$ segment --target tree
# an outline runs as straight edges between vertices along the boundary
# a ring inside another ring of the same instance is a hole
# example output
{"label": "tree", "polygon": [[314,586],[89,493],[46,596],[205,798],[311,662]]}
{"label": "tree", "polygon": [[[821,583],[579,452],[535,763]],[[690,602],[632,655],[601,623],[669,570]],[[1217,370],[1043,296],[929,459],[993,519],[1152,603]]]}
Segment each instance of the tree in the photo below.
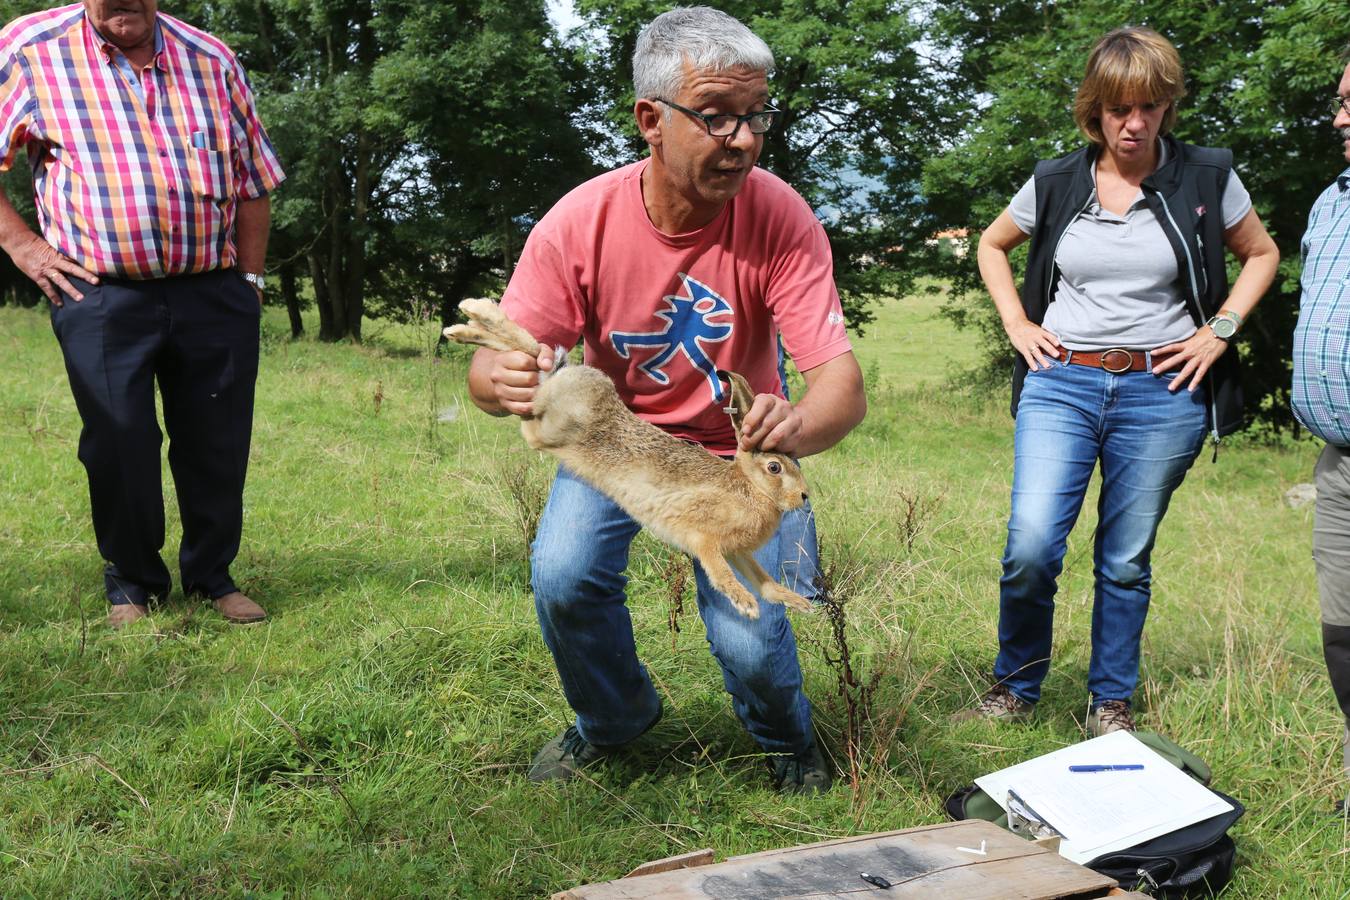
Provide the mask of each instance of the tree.
{"label": "tree", "polygon": [[274,258],[285,292],[306,275],[320,313],[320,338],[360,340],[362,318],[369,313],[408,313],[412,307],[432,302],[450,322],[454,304],[487,275],[509,273],[528,226],[553,200],[592,171],[585,134],[569,118],[582,80],[553,41],[542,1],[334,0],[237,0],[208,4],[203,13],[212,28],[234,46],[249,69],[267,126],[289,176],[274,201]]}
{"label": "tree", "polygon": [[[172,13],[223,38],[240,57],[288,179],[273,196],[273,227],[269,257],[298,335],[302,284],[308,282],[319,312],[322,340],[360,339],[363,315],[407,312],[412,306],[434,304],[448,323],[459,298],[509,274],[530,225],[566,190],[593,173],[591,134],[574,122],[573,111],[591,102],[589,80],[571,55],[555,41],[541,0],[185,0]],[[49,5],[39,0],[0,0],[6,19]]]}
{"label": "tree", "polygon": [[[934,71],[920,53],[924,35],[910,3],[887,0],[777,0],[755,3],[731,0],[717,5],[742,21],[766,41],[775,54],[777,70],[769,85],[775,104],[785,110],[778,127],[766,137],[760,164],[789,182],[821,216],[833,247],[835,276],[850,324],[857,329],[872,318],[865,305],[873,297],[904,292],[924,269],[917,258],[936,259],[936,249],[925,244],[937,224],[915,189],[925,160],[958,128],[959,120],[942,74]],[[617,155],[632,160],[645,150],[632,123],[631,56],[639,29],[670,5],[656,0],[579,0],[578,11],[608,38],[593,50],[598,81],[603,83],[611,130],[623,136]]]}
{"label": "tree", "polygon": [[[1237,170],[1282,253],[1281,275],[1247,327],[1238,349],[1245,356],[1248,410],[1277,429],[1295,427],[1287,404],[1291,340],[1298,299],[1299,243],[1311,201],[1345,164],[1331,132],[1328,102],[1344,64],[1337,55],[1350,38],[1350,6],[1311,0],[1284,2],[1184,0],[1077,0],[1073,2],[992,2],[961,0],[934,9],[932,36],[954,59],[966,102],[979,107],[953,147],[928,161],[922,182],[929,207],[945,226],[969,228],[972,240],[997,216],[1040,158],[1059,156],[1083,144],[1070,117],[1072,100],[1093,42],[1112,26],[1144,23],[1174,42],[1186,67],[1189,96],[1182,101],[1176,134],[1185,141],[1232,148]],[[951,268],[954,298],[948,310],[957,323],[979,328],[989,349],[988,371],[1006,379],[1012,352],[979,281],[973,254]]]}
{"label": "tree", "polygon": [[[424,285],[437,300],[443,324],[454,320],[454,305],[474,283],[494,271],[510,276],[529,228],[562,194],[597,171],[590,154],[596,136],[573,122],[573,111],[590,102],[589,80],[576,61],[557,44],[542,4],[491,0],[469,5],[419,3],[405,12],[402,46],[382,59],[373,76],[380,99],[373,113],[385,128],[401,127],[413,155],[403,161],[402,214],[391,236],[410,252],[390,253],[401,262],[398,271],[403,280],[415,282],[431,260],[438,269]],[[401,300],[397,277],[388,277],[386,298],[395,304]]]}

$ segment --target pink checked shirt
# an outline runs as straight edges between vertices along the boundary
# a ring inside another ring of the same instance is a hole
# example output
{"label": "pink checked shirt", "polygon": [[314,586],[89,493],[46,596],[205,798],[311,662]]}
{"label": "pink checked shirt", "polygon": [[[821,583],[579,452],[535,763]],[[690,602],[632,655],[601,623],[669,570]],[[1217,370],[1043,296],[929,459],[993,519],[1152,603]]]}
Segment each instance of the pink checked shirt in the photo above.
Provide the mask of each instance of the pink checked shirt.
{"label": "pink checked shirt", "polygon": [[256,112],[245,74],[230,49],[215,37],[160,12],[159,37],[153,62],[139,73],[140,91],[129,80],[132,70],[121,52],[102,39],[86,19],[83,4],[78,3],[18,18],[0,31],[0,172],[11,167],[21,146],[29,153],[41,233],[56,249],[96,274],[141,279],[200,272],[235,265],[233,229],[237,200],[260,198],[285,178]]}

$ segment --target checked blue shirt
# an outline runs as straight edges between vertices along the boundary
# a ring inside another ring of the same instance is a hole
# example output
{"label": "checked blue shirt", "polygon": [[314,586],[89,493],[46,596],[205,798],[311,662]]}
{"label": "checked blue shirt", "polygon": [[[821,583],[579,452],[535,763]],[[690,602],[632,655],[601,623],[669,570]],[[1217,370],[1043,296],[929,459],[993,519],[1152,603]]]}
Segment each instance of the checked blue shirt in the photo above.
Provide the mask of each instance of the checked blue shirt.
{"label": "checked blue shirt", "polygon": [[1331,444],[1350,447],[1350,169],[1346,170],[1324,191],[1312,207],[1303,240],[1300,313],[1294,335],[1293,360],[1292,410],[1299,421],[1311,432]]}

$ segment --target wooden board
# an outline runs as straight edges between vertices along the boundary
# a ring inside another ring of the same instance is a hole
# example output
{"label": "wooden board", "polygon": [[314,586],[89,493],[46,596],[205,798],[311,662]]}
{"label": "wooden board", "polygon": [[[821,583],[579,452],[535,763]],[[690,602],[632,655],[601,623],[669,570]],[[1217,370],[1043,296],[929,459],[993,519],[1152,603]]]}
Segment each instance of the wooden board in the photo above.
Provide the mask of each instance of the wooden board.
{"label": "wooden board", "polygon": [[[969,820],[900,831],[868,835],[734,857],[723,862],[579,887],[553,895],[555,900],[772,900],[783,898],[845,898],[875,897],[879,900],[952,897],[962,900],[1049,900],[1104,897],[1116,882],[982,820]],[[894,885],[886,891],[869,884],[859,876],[864,872],[883,877]],[[957,848],[979,849],[983,841],[985,855],[970,853]]]}

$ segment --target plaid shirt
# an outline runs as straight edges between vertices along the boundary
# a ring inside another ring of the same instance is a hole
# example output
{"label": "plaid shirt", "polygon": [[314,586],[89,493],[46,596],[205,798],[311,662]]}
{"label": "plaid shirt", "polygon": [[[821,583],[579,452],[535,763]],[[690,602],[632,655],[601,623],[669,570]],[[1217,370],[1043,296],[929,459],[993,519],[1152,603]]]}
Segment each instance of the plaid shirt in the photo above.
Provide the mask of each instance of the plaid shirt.
{"label": "plaid shirt", "polygon": [[233,227],[238,199],[260,198],[285,178],[256,112],[244,73],[230,49],[213,36],[160,12],[153,62],[139,73],[139,86],[128,79],[136,73],[119,50],[102,38],[86,19],[83,4],[78,3],[18,18],[0,31],[0,172],[12,166],[20,146],[29,153],[41,233],[54,248],[96,274],[142,279],[199,272],[234,266]]}
{"label": "plaid shirt", "polygon": [[1294,336],[1292,407],[1297,419],[1314,434],[1341,447],[1350,446],[1350,168],[1325,190],[1313,206],[1302,242],[1303,269],[1301,279],[1302,293],[1299,316]]}

